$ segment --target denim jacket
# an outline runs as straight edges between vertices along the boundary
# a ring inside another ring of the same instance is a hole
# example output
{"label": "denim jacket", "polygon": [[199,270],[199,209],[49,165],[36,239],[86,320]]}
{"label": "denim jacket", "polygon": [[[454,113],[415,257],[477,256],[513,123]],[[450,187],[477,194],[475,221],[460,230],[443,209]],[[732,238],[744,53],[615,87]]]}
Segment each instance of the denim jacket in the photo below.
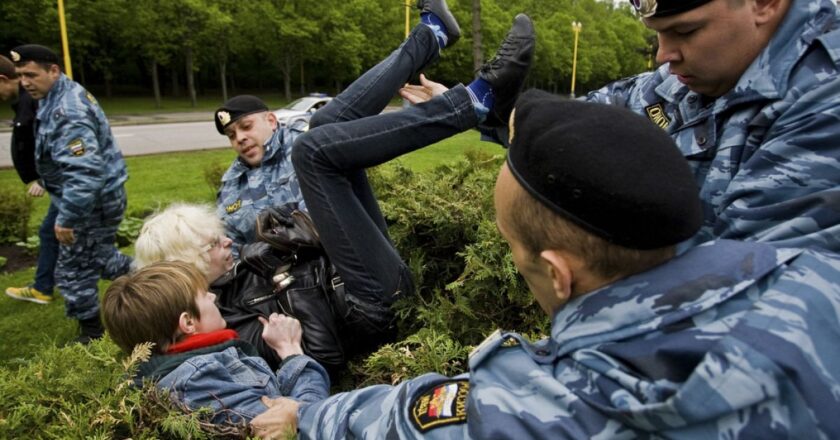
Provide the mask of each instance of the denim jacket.
{"label": "denim jacket", "polygon": [[172,391],[174,397],[190,411],[208,407],[213,410],[212,423],[216,424],[248,422],[268,408],[260,401],[262,396],[273,398],[284,396],[302,403],[314,403],[329,396],[329,379],[327,373],[317,362],[305,355],[290,356],[285,359],[276,373],[272,372],[265,361],[258,356],[252,345],[240,340],[232,340],[224,343],[179,354],[167,355],[155,355],[140,367],[134,382],[140,386],[143,380],[156,381],[159,388]]}

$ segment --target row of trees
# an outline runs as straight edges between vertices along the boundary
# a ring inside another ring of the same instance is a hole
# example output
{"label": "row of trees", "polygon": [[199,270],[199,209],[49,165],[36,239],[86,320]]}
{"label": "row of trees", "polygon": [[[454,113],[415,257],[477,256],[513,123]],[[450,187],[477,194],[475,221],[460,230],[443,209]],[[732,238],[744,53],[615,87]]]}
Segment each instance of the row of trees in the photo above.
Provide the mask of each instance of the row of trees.
{"label": "row of trees", "polygon": [[[282,90],[288,99],[294,91],[302,93],[324,87],[337,91],[393,49],[404,36],[406,1],[413,7],[414,0],[277,0],[254,1],[228,0],[64,0],[75,79],[90,87],[102,88],[109,97],[117,85],[122,93],[131,90],[152,95],[159,104],[167,78],[173,95],[188,94],[195,102],[196,94],[212,90],[227,97],[229,90]],[[448,0],[451,8],[462,25],[464,40],[445,52],[445,61],[429,72],[432,78],[451,83],[470,79],[477,64],[493,53],[517,12],[526,12],[534,19],[538,33],[537,60],[530,80],[533,85],[567,94],[572,70],[572,20],[583,23],[578,56],[577,79],[579,90],[596,87],[610,80],[647,69],[650,34],[628,8],[593,0]],[[60,49],[56,0],[21,0],[0,3],[0,15],[4,22],[0,30],[0,46],[4,53],[18,44],[35,42]],[[416,10],[410,10],[412,25],[417,23]]]}

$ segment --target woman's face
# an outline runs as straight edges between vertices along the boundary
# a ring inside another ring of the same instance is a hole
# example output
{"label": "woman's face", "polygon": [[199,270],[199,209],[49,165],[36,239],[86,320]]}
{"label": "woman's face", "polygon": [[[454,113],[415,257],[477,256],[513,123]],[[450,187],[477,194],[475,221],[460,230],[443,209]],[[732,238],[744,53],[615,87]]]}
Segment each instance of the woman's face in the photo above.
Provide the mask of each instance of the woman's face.
{"label": "woman's face", "polygon": [[234,264],[231,247],[233,242],[230,238],[223,235],[209,241],[204,246],[209,257],[209,264],[208,281],[211,283],[232,269]]}

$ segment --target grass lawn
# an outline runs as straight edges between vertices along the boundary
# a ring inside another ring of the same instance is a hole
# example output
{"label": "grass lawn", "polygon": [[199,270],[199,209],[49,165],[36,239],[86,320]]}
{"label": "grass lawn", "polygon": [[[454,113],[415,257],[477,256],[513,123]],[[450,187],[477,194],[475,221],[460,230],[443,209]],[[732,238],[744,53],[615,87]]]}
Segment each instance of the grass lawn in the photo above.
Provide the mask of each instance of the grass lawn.
{"label": "grass lawn", "polygon": [[[215,191],[204,179],[204,170],[211,166],[227,166],[234,157],[230,149],[217,149],[193,152],[175,153],[132,157],[126,158],[130,177],[127,185],[129,213],[137,213],[164,207],[175,201],[213,203]],[[59,299],[46,306],[13,300],[0,294],[0,332],[4,337],[4,343],[0,345],[0,366],[11,367],[19,359],[25,358],[43,345],[63,344],[75,337],[77,331],[76,324],[63,316],[63,301]],[[420,173],[456,160],[468,149],[479,149],[494,154],[504,154],[503,150],[495,144],[480,142],[477,131],[470,131],[400,158],[403,164]],[[34,268],[11,273],[0,272],[0,287],[3,291],[10,286],[21,286],[32,282]],[[24,187],[13,169],[0,170],[0,191],[24,191]],[[34,210],[29,226],[30,232],[34,234],[48,206],[48,199],[42,198],[35,201]],[[107,286],[106,282],[100,282],[100,293]],[[123,251],[130,254],[133,250],[129,248]]]}

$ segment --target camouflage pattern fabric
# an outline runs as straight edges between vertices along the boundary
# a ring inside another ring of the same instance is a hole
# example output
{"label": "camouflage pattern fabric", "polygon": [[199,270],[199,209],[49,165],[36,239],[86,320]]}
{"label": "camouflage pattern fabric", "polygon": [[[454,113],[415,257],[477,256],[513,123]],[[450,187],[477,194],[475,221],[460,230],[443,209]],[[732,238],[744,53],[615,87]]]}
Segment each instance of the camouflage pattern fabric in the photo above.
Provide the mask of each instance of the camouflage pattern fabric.
{"label": "camouflage pattern fabric", "polygon": [[661,438],[707,439],[712,438],[794,438],[827,439],[840,438],[840,346],[836,343],[840,330],[840,256],[796,249],[777,249],[767,244],[723,240],[699,246],[654,269],[627,278],[568,302],[552,319],[551,337],[533,344],[519,334],[496,332],[471,353],[469,373],[451,379],[432,373],[393,386],[381,385],[339,394],[317,403],[302,406],[298,413],[300,438],[432,438],[436,439],[543,438],[606,439]]}
{"label": "camouflage pattern fabric", "polygon": [[299,184],[291,162],[291,149],[295,139],[308,128],[308,121],[298,120],[288,127],[278,127],[266,143],[266,150],[260,167],[251,168],[237,157],[223,176],[221,188],[217,196],[217,213],[225,225],[227,236],[234,241],[234,253],[238,256],[238,249],[244,244],[254,241],[256,218],[261,211],[270,206],[277,206],[296,201],[303,210],[305,206]]}
{"label": "camouflage pattern fabric", "polygon": [[770,43],[746,71],[732,91],[708,103],[669,74],[669,65],[665,64],[655,71],[618,81],[588,95],[587,100],[625,106],[645,116],[671,134],[693,168],[704,204],[705,218],[703,229],[684,248],[716,238],[766,241],[779,246],[818,248],[840,252],[840,126],[840,74],[840,13],[832,0],[793,0],[790,9]]}
{"label": "camouflage pattern fabric", "polygon": [[121,188],[102,197],[101,204],[96,207],[85,224],[78,225],[74,232],[77,240],[70,245],[60,245],[55,275],[56,283],[65,300],[66,315],[76,319],[87,319],[95,316],[99,313],[98,282],[100,277],[111,280],[128,273],[133,259],[119,252],[115,245],[117,231],[126,207],[126,194]]}
{"label": "camouflage pattern fabric", "polygon": [[115,235],[126,208],[124,184],[128,176],[123,156],[115,144],[107,118],[93,96],[82,87],[62,74],[39,105],[37,116],[36,151],[36,167],[54,204],[59,210],[56,224],[73,229],[76,240],[71,246],[60,245],[55,274],[56,284],[64,298],[67,316],[78,319],[91,318],[99,312],[97,283],[101,275],[111,279],[128,272],[131,259],[119,253],[115,246]]}

